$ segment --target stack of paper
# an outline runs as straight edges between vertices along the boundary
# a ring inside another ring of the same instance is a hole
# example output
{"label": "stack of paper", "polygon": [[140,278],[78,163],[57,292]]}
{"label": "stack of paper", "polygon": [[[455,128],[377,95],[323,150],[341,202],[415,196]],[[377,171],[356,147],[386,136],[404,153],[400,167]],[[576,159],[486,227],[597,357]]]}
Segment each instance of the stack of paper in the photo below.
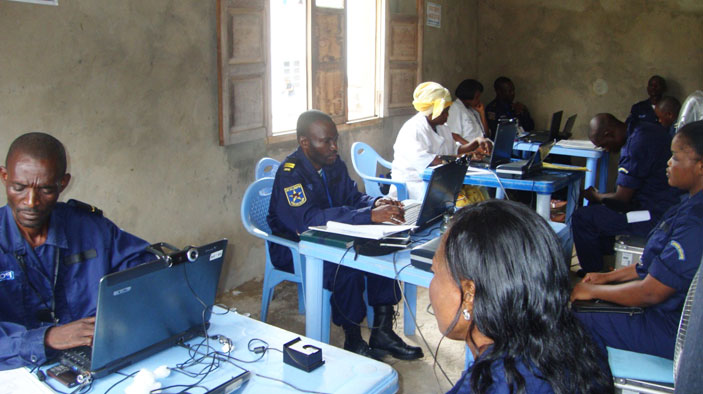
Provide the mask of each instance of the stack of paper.
{"label": "stack of paper", "polygon": [[360,225],[355,225],[331,221],[328,221],[326,226],[311,226],[310,229],[328,232],[369,239],[380,239],[390,235],[412,229],[417,226],[411,225],[386,225],[382,224]]}
{"label": "stack of paper", "polygon": [[602,149],[597,147],[589,140],[561,140],[556,143],[555,145],[566,148],[581,149],[598,150]]}

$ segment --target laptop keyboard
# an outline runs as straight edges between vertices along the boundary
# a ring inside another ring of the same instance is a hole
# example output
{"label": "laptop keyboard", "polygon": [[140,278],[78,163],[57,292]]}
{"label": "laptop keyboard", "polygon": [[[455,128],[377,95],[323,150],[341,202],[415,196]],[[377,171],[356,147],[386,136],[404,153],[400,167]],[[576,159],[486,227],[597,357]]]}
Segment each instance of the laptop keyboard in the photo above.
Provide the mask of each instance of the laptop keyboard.
{"label": "laptop keyboard", "polygon": [[89,346],[81,346],[69,349],[63,351],[60,356],[60,363],[69,367],[75,371],[90,371],[92,348]]}
{"label": "laptop keyboard", "polygon": [[413,202],[404,205],[404,213],[405,221],[402,225],[412,225],[416,223],[419,216],[421,207],[421,203]]}

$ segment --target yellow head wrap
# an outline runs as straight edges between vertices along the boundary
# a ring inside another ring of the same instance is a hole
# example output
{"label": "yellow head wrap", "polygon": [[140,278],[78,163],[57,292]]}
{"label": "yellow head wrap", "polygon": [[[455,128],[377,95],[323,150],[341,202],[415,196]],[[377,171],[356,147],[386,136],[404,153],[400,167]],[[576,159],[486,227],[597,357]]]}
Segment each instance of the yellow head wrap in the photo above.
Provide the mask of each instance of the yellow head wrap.
{"label": "yellow head wrap", "polygon": [[424,82],[417,86],[413,95],[413,105],[416,110],[427,116],[431,115],[431,119],[435,119],[442,113],[444,109],[450,106],[452,102],[450,92],[440,84],[433,82]]}

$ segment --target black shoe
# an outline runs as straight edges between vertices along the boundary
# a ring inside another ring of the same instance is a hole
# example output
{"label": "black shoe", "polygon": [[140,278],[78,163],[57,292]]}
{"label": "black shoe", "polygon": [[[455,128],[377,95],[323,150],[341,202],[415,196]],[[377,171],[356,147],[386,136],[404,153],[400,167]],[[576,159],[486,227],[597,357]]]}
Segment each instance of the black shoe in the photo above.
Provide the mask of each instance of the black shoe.
{"label": "black shoe", "polygon": [[351,326],[349,327],[343,327],[345,334],[345,339],[343,348],[348,351],[373,359],[380,360],[382,356],[372,350],[366,342],[362,338],[359,326]]}
{"label": "black shoe", "polygon": [[374,306],[374,328],[372,328],[369,344],[374,351],[385,353],[389,353],[395,358],[405,360],[412,360],[425,357],[421,348],[407,345],[392,329],[394,313],[394,309],[392,305],[383,305],[381,306]]}

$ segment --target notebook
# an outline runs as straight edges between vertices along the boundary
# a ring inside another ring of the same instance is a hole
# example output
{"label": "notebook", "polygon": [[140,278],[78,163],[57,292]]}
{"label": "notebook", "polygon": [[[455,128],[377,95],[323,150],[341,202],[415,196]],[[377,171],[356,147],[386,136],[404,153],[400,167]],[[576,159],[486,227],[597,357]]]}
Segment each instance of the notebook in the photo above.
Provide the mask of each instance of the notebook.
{"label": "notebook", "polygon": [[[204,333],[209,321],[228,240],[224,239],[197,248],[198,254],[194,261],[188,261],[170,266],[162,260],[156,260],[122,271],[106,275],[100,280],[99,287],[93,346],[70,349],[61,353],[60,362],[83,374],[89,373],[93,378],[99,378],[143,359],[160,351]],[[78,365],[83,358],[88,358],[88,365]]]}
{"label": "notebook", "polygon": [[464,179],[468,166],[466,163],[457,163],[456,161],[434,168],[426,190],[425,195],[421,204],[413,200],[405,200],[403,203],[405,210],[405,223],[402,225],[413,225],[419,227],[416,230],[425,228],[438,220],[448,209],[453,208],[458,194],[463,184]]}
{"label": "notebook", "polygon": [[516,119],[508,119],[510,120],[501,121],[498,125],[492,153],[490,159],[479,161],[474,161],[472,160],[469,166],[475,168],[487,168],[494,169],[501,164],[510,162],[515,138],[518,132]]}
{"label": "notebook", "polygon": [[559,111],[555,112],[552,116],[549,130],[537,131],[533,131],[520,139],[530,142],[542,142],[551,141],[557,139],[558,137],[561,125],[561,121],[563,116],[563,111]]}

